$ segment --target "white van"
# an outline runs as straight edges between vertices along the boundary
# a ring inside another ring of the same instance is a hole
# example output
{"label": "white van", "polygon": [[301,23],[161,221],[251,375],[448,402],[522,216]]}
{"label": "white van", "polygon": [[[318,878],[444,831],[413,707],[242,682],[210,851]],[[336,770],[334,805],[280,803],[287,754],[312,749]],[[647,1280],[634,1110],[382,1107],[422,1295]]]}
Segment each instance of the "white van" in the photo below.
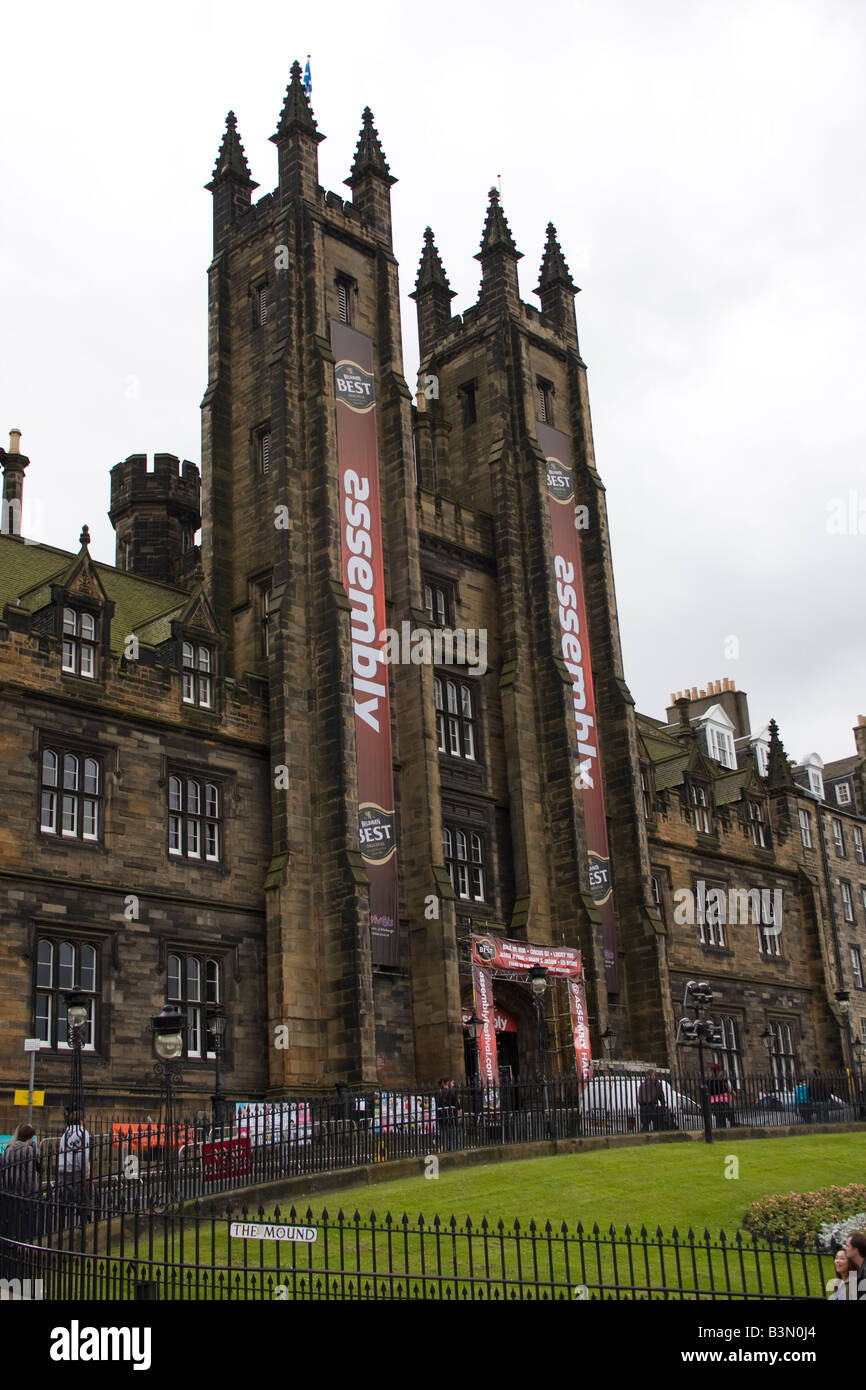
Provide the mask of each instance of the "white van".
{"label": "white van", "polygon": [[[638,1092],[645,1076],[637,1075],[614,1075],[598,1077],[587,1082],[581,1094],[581,1112],[588,1130],[596,1129],[617,1133],[637,1131],[640,1127]],[[659,1125],[672,1128],[692,1128],[696,1118],[700,1121],[700,1107],[688,1097],[674,1091],[668,1082],[659,1077],[664,1102],[659,1119]]]}

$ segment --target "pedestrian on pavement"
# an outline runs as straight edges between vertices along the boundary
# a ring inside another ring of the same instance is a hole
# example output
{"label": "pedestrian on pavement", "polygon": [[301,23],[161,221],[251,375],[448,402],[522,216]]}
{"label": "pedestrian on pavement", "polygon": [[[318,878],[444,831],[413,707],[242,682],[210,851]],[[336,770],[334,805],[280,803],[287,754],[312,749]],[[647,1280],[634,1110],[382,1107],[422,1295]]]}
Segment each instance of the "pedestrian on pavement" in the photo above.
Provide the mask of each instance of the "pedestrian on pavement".
{"label": "pedestrian on pavement", "polygon": [[713,1074],[708,1081],[708,1092],[711,1111],[716,1120],[716,1124],[720,1127],[728,1126],[736,1127],[736,1118],[733,1112],[733,1097],[731,1084],[729,1080],[723,1073],[720,1063],[714,1063],[711,1069]]}
{"label": "pedestrian on pavement", "polygon": [[0,1188],[4,1194],[5,1224],[13,1238],[25,1243],[31,1242],[39,1232],[39,1213],[38,1200],[41,1184],[40,1175],[41,1163],[34,1144],[35,1131],[31,1125],[22,1122],[16,1129],[13,1137],[0,1158]]}
{"label": "pedestrian on pavement", "polygon": [[665,1112],[663,1088],[654,1069],[650,1069],[647,1075],[641,1083],[637,1093],[640,1127],[640,1132],[648,1132],[651,1125],[655,1132],[664,1127]]}
{"label": "pedestrian on pavement", "polygon": [[85,1127],[83,1113],[66,1110],[66,1127],[59,1143],[57,1161],[59,1212],[60,1227],[67,1226],[72,1229],[77,1218],[82,1226],[86,1218],[86,1200],[90,1167],[91,1136]]}
{"label": "pedestrian on pavement", "polygon": [[829,1295],[829,1301],[845,1301],[852,1297],[852,1284],[856,1289],[856,1284],[848,1278],[852,1268],[844,1248],[840,1246],[835,1253],[834,1266],[837,1275],[833,1281],[833,1290]]}

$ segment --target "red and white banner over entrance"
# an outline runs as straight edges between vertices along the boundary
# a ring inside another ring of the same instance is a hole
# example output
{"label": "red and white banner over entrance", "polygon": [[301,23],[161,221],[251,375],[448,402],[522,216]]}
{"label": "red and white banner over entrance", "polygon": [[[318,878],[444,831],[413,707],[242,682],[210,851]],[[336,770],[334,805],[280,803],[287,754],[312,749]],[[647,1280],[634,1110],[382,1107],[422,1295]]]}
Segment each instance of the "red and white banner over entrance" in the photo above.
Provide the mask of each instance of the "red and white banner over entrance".
{"label": "red and white banner over entrance", "polygon": [[578,1076],[582,1081],[590,1078],[591,1052],[581,952],[571,948],[536,945],[492,935],[472,935],[471,939],[471,957],[475,1013],[482,1025],[478,1038],[479,1066],[482,1084],[497,1088],[499,1079],[496,1039],[496,1010],[493,997],[493,970],[500,970],[527,975],[533,966],[540,965],[552,976],[565,979],[568,987],[572,1029]]}
{"label": "red and white banner over entrance", "polygon": [[585,592],[577,530],[570,440],[565,434],[539,421],[536,426],[538,441],[547,459],[547,484],[562,658],[572,679],[574,724],[577,747],[576,785],[582,790],[590,892],[602,918],[604,965],[607,990],[611,995],[620,991],[615,908],[613,899],[606,817],[597,737],[596,708],[587,626]]}
{"label": "red and white banner over entrance", "polygon": [[399,953],[397,918],[398,893],[395,814],[388,671],[384,656],[386,620],[374,375],[371,340],[338,320],[330,323],[335,379],[337,446],[339,473],[342,576],[351,609],[352,671],[356,739],[360,851],[369,876],[372,963],[396,966]]}

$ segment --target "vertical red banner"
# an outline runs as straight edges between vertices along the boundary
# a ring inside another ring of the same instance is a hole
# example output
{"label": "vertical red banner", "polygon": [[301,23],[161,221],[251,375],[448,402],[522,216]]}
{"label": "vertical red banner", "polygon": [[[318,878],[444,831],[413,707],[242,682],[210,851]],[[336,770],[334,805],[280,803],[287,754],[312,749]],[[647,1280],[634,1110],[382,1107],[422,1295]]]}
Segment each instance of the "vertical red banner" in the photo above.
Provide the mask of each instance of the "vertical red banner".
{"label": "vertical red banner", "polygon": [[480,1079],[483,1087],[498,1088],[499,1080],[497,1045],[495,1031],[495,1013],[493,993],[492,971],[479,963],[473,956],[472,969],[474,1004],[475,1012],[482,1025],[477,1042]]}
{"label": "vertical red banner", "polygon": [[570,439],[565,434],[540,421],[536,425],[538,441],[547,459],[547,484],[562,657],[572,679],[574,727],[578,753],[576,779],[582,793],[586,834],[590,892],[602,916],[605,978],[608,992],[615,995],[620,989],[617,937],[604,799],[597,734],[596,710],[574,492]]}
{"label": "vertical red banner", "polygon": [[583,1083],[591,1078],[591,1050],[584,983],[582,975],[568,979],[568,989],[578,1078]]}
{"label": "vertical red banner", "polygon": [[335,383],[337,447],[339,473],[342,576],[351,609],[352,667],[359,807],[359,848],[369,876],[372,963],[393,966],[399,963],[397,855],[388,669],[384,656],[386,619],[374,371],[371,339],[339,321],[330,321]]}

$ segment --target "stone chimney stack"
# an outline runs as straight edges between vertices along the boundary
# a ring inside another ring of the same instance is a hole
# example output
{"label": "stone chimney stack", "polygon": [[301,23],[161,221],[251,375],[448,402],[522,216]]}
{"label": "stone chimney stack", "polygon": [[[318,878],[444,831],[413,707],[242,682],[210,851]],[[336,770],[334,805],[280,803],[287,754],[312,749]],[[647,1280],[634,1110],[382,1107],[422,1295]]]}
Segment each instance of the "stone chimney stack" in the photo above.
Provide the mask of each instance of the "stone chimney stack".
{"label": "stone chimney stack", "polygon": [[21,430],[14,428],[10,432],[9,447],[8,451],[0,448],[0,465],[3,471],[2,510],[0,517],[0,534],[22,536],[22,514],[24,473],[31,460],[20,453]]}

